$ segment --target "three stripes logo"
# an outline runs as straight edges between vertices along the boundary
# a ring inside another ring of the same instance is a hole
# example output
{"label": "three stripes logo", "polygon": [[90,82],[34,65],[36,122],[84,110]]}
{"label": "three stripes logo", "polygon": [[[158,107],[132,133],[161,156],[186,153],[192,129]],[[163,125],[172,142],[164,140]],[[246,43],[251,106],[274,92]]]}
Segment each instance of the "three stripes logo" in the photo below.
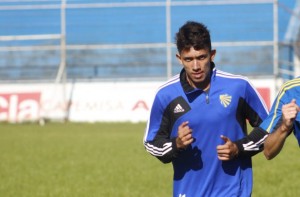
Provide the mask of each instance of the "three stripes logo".
{"label": "three stripes logo", "polygon": [[174,113],[180,113],[185,111],[180,104],[177,104],[175,108],[174,109]]}
{"label": "three stripes logo", "polygon": [[219,96],[220,102],[225,108],[230,105],[232,98],[233,97],[227,94],[224,94]]}

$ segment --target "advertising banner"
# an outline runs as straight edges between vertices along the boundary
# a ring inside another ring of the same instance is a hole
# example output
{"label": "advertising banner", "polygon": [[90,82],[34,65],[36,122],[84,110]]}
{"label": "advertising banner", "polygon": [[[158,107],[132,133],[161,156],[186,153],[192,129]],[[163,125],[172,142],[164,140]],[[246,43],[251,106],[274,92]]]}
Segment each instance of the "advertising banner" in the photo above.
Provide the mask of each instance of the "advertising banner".
{"label": "advertising banner", "polygon": [[[85,122],[136,122],[147,121],[156,91],[163,82],[155,81],[157,82],[114,82],[82,83],[54,84],[49,83],[41,84],[9,84],[0,86],[0,121],[17,122],[55,120],[62,121]],[[274,97],[274,81],[270,80],[252,80],[259,93],[265,101],[268,108],[270,109],[271,103]]]}

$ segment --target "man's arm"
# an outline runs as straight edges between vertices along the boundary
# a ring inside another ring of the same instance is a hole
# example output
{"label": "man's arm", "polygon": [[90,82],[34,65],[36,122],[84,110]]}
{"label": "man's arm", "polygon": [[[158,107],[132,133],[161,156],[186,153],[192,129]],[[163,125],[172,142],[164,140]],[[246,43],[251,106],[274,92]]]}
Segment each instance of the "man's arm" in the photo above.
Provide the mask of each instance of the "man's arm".
{"label": "man's arm", "polygon": [[290,103],[282,106],[282,121],[280,126],[272,133],[268,136],[265,142],[264,149],[264,154],[266,158],[266,159],[270,160],[277,156],[280,152],[281,151],[287,137],[291,132],[293,129],[293,123],[299,111],[299,105],[298,107],[294,98]]}
{"label": "man's arm", "polygon": [[270,134],[263,129],[259,127],[254,128],[250,134],[239,140],[232,142],[227,138],[222,137],[226,144],[217,146],[218,158],[221,160],[229,160],[236,157],[250,157],[264,150],[265,157],[269,160],[274,158],[281,150],[284,144],[286,138],[290,133],[293,129],[293,123],[300,109],[297,105],[294,99],[290,103],[282,106],[282,118],[281,122],[277,128],[274,132]]}
{"label": "man's arm", "polygon": [[230,141],[230,139],[224,136],[220,137],[224,140],[225,144],[217,146],[217,150],[218,156],[219,159],[225,161],[235,158],[240,157],[251,157],[262,151],[264,147],[263,145],[266,138],[267,138],[268,134],[266,131],[258,127],[257,127],[252,130],[250,134],[241,139],[234,142]]}
{"label": "man's arm", "polygon": [[163,135],[163,132],[158,132],[161,134],[156,135],[156,136],[153,141],[148,141],[144,142],[144,145],[147,151],[154,156],[158,158],[161,162],[165,163],[169,163],[170,162],[177,157],[180,153],[182,151],[188,147],[193,141],[192,133],[192,129],[188,126],[188,121],[186,121],[181,124],[178,128],[178,136],[175,138],[169,139],[167,135]]}
{"label": "man's arm", "polygon": [[[251,133],[235,143],[225,136],[221,136],[221,137],[225,143],[217,146],[217,150],[218,158],[224,161],[229,160],[233,158],[247,156],[252,156],[262,151],[263,147],[263,142],[267,134],[265,131],[258,128],[256,128]],[[257,92],[249,82],[246,91],[247,92],[245,100],[245,104],[243,107],[245,118],[247,118],[252,127],[258,127],[261,122],[268,116],[267,108],[265,106],[264,101],[260,97]]]}

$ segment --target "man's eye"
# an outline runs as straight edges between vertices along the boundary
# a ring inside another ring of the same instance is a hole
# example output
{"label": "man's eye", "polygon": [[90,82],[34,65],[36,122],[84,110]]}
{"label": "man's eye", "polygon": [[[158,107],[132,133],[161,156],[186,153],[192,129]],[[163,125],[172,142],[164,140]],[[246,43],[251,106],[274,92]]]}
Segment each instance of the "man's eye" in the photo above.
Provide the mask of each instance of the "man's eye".
{"label": "man's eye", "polygon": [[201,56],[197,57],[198,60],[202,60],[206,58],[206,56],[202,55],[204,56]]}
{"label": "man's eye", "polygon": [[185,58],[185,61],[188,62],[192,61],[192,58]]}

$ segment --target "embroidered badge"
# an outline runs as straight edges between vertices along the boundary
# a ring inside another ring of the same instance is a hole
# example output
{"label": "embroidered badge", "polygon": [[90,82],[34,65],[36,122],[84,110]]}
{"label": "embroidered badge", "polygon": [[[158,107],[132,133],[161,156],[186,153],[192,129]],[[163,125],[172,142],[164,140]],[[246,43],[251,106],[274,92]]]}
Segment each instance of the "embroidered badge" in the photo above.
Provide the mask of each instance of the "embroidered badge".
{"label": "embroidered badge", "polygon": [[224,94],[219,96],[221,104],[225,107],[227,107],[231,102],[232,96],[231,96],[227,94]]}

